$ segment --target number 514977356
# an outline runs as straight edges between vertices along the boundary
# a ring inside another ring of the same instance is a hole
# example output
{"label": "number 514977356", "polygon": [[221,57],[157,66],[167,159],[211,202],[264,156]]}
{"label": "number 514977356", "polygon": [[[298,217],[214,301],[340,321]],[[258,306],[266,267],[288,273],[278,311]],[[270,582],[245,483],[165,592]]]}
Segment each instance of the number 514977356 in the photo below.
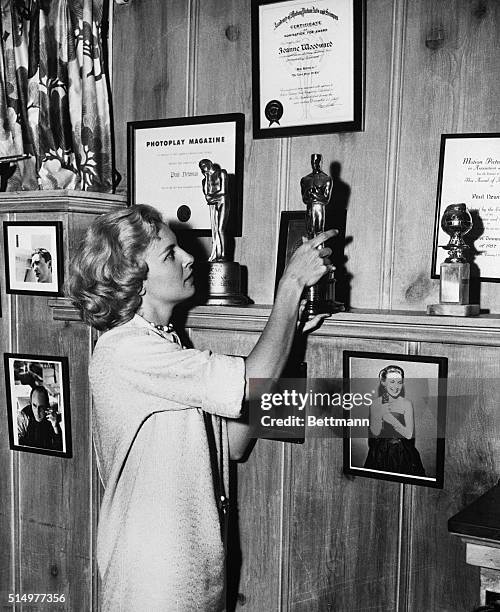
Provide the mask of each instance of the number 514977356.
{"label": "number 514977356", "polygon": [[11,603],[29,602],[30,603],[40,602],[55,603],[61,603],[65,602],[65,594],[49,593],[25,593],[21,594],[17,593],[10,593],[8,596],[8,602]]}

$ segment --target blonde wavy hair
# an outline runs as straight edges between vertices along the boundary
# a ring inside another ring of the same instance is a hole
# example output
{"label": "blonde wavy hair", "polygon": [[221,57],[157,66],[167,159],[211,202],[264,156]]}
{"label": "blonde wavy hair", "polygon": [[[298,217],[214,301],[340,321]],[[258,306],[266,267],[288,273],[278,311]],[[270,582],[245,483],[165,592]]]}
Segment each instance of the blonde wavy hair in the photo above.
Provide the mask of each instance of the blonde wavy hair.
{"label": "blonde wavy hair", "polygon": [[135,205],[124,209],[104,214],[96,218],[89,227],[80,248],[72,260],[70,266],[70,274],[66,287],[66,293],[76,308],[80,309],[81,317],[85,322],[98,330],[107,330],[124,323],[131,319],[142,303],[143,283],[148,273],[148,267],[144,259],[145,252],[153,240],[159,239],[159,232],[164,222],[159,212],[151,206],[143,205]]}

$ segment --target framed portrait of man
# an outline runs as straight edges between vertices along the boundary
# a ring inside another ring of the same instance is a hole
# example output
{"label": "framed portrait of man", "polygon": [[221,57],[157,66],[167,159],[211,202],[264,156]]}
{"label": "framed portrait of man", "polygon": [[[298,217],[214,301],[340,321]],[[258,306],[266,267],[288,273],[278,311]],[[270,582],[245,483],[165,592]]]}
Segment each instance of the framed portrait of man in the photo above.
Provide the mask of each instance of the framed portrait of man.
{"label": "framed portrait of man", "polygon": [[19,294],[57,296],[62,295],[63,273],[62,240],[62,223],[58,221],[47,222],[31,221],[7,221],[3,223],[6,279],[6,292],[10,294]]}

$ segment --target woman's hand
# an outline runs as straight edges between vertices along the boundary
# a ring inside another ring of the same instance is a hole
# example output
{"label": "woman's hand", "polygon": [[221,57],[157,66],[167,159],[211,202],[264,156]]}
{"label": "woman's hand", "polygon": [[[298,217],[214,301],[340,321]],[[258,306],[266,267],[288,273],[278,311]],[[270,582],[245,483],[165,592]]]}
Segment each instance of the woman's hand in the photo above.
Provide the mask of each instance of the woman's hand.
{"label": "woman's hand", "polygon": [[332,315],[329,313],[321,313],[308,320],[304,322],[302,319],[303,312],[306,305],[307,301],[306,299],[302,299],[299,306],[299,312],[297,324],[297,329],[303,333],[311,331],[316,329],[320,327],[326,317],[327,318]]}
{"label": "woman's hand", "polygon": [[322,244],[329,239],[338,234],[337,230],[333,229],[322,233],[310,240],[303,239],[303,243],[294,253],[290,259],[282,277],[282,282],[289,280],[295,281],[302,288],[314,285],[326,272],[336,269],[331,264],[328,258],[332,251],[327,247],[323,247]]}
{"label": "woman's hand", "polygon": [[[245,361],[245,375],[248,384],[252,379],[267,379],[271,381],[277,379],[281,374],[291,351],[296,327],[301,296],[305,287],[315,284],[328,270],[334,269],[327,258],[331,253],[331,249],[320,246],[327,240],[337,234],[337,229],[322,233],[310,240],[303,243],[292,256],[281,278],[273,307],[267,323],[257,342]],[[242,456],[252,435],[252,431],[247,424],[237,421],[228,420],[229,445],[231,457],[236,459]],[[326,315],[318,315],[304,325],[304,331],[312,329],[319,324]],[[251,385],[247,384],[247,400],[249,397]]]}
{"label": "woman's hand", "polygon": [[382,419],[393,426],[395,423],[400,424],[400,421],[388,410],[382,414]]}
{"label": "woman's hand", "polygon": [[[405,426],[401,423],[399,419],[395,417],[392,413],[386,412],[381,418],[394,428],[399,434],[408,439],[410,439],[412,435],[413,429],[413,422],[410,428],[407,423]],[[405,420],[406,422],[406,415]]]}

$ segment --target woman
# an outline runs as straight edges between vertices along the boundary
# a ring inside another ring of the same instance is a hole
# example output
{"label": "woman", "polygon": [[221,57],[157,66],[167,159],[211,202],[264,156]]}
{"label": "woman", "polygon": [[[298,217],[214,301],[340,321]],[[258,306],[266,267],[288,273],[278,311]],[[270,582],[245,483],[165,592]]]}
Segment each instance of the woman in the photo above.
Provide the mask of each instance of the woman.
{"label": "woman", "polygon": [[415,447],[414,428],[414,412],[412,402],[404,397],[404,372],[401,367],[394,365],[388,365],[379,372],[379,396],[370,408],[370,436],[368,440],[369,448],[368,455],[364,467],[370,469],[417,476],[425,476],[425,471],[418,451]]}
{"label": "woman", "polygon": [[[278,378],[290,352],[298,317],[300,297],[304,288],[318,281],[332,267],[327,259],[331,250],[320,245],[335,234],[334,229],[304,243],[293,256],[281,280],[271,315],[256,345],[246,359],[182,348],[171,325],[173,307],[194,295],[192,256],[179,247],[175,236],[154,208],[139,205],[98,217],[87,232],[84,244],[74,261],[69,293],[86,322],[104,332],[96,344],[89,371],[94,401],[93,433],[99,469],[105,488],[99,519],[97,555],[102,581],[102,610],[107,611],[216,611],[224,609],[224,553],[222,539],[229,458],[241,458],[251,437],[248,425],[239,421],[250,378]],[[320,324],[323,314],[304,325],[304,331]]]}

